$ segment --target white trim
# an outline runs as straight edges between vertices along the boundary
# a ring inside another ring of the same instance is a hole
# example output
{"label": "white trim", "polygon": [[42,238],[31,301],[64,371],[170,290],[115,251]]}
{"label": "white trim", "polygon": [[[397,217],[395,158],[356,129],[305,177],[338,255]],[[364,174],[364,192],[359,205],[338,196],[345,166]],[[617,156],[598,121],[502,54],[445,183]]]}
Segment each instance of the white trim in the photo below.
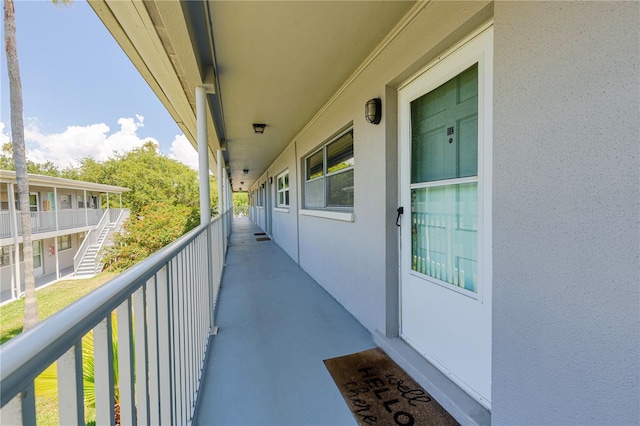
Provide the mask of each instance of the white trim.
{"label": "white trim", "polygon": [[[277,208],[288,209],[290,205],[290,176],[289,169],[285,170],[276,176],[276,181],[275,185],[276,193],[276,206],[277,206],[274,210]],[[280,194],[286,194],[287,199],[289,197],[289,202],[280,204]],[[285,176],[287,179],[287,184],[286,188],[280,189],[280,183],[281,177],[284,181]]]}
{"label": "white trim", "polygon": [[353,212],[342,212],[323,210],[319,210],[301,209],[299,212],[300,215],[324,218],[342,221],[351,222],[355,222],[355,216]]}
{"label": "white trim", "polygon": [[465,184],[470,183],[474,183],[478,182],[478,176],[471,176],[473,177],[468,177],[448,179],[415,183],[410,185],[410,189],[415,189],[435,187],[439,187],[453,185]]}
{"label": "white trim", "polygon": [[284,213],[289,213],[290,211],[290,209],[288,208],[281,208],[275,207],[272,211]]}

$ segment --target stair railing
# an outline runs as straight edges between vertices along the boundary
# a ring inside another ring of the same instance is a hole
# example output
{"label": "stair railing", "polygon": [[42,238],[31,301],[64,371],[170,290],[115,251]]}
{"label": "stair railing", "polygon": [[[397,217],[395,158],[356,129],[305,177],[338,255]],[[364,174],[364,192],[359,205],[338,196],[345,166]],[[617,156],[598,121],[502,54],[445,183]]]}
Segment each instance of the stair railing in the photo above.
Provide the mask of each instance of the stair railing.
{"label": "stair railing", "polygon": [[[109,239],[110,234],[119,230],[124,222],[129,217],[130,213],[130,209],[111,209],[114,211],[111,212],[109,224],[114,224],[113,228],[106,233],[104,239],[100,241],[97,249],[97,253],[96,260],[94,266],[94,273],[96,274],[100,272],[103,266],[101,260],[103,256],[101,255],[101,251],[105,244]],[[117,213],[117,217],[113,212]]]}
{"label": "stair railing", "polygon": [[96,244],[98,237],[104,228],[107,224],[109,220],[109,209],[106,209],[103,214],[102,217],[95,228],[89,231],[86,236],[78,251],[75,255],[73,259],[74,263],[74,275],[77,274],[78,269],[82,260],[90,246]]}

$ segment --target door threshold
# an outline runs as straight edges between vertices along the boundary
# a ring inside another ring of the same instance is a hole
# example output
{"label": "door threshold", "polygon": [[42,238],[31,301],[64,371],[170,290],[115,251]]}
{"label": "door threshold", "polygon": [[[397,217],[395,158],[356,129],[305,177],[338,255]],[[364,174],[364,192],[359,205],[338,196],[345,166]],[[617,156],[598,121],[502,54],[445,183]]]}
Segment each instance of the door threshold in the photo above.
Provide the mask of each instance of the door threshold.
{"label": "door threshold", "polygon": [[491,425],[491,413],[460,388],[456,385],[399,337],[387,337],[378,331],[373,334],[374,342],[417,382],[447,411],[459,422],[463,425]]}

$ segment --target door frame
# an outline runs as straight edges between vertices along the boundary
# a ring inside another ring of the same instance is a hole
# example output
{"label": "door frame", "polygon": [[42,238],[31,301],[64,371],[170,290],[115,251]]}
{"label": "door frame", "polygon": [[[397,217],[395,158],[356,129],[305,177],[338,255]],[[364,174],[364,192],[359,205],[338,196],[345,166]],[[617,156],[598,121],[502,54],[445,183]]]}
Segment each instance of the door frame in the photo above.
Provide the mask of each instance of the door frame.
{"label": "door frame", "polygon": [[[492,317],[492,202],[492,185],[493,87],[493,23],[489,22],[476,30],[462,41],[403,83],[398,88],[398,196],[406,214],[402,215],[399,242],[399,264],[398,315],[399,337],[441,371],[463,390],[487,409],[491,409],[491,395],[481,395],[449,371],[435,358],[416,346],[403,335],[403,275],[409,273],[404,271],[411,266],[411,212],[410,179],[411,156],[410,135],[403,125],[406,121],[408,103],[447,82],[465,69],[471,57],[482,61],[483,66],[479,67],[478,82],[479,107],[478,112],[479,133],[478,150],[478,230],[478,273],[484,282],[475,299],[480,303],[487,304]],[[488,340],[485,350],[489,350],[489,378],[491,374],[491,319],[488,320]],[[413,89],[409,86],[416,87],[423,93],[409,100],[403,90],[409,88],[410,93]]]}

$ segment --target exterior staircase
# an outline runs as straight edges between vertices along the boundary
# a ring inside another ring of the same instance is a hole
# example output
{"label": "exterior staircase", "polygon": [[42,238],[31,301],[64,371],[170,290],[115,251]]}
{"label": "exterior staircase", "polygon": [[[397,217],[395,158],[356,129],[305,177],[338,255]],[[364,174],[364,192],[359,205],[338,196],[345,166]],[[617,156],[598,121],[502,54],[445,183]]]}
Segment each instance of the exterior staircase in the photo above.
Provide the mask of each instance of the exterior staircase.
{"label": "exterior staircase", "polygon": [[107,223],[98,237],[96,244],[90,245],[81,261],[79,266],[76,272],[76,276],[92,276],[99,272],[97,267],[100,259],[98,255],[98,252],[115,227],[115,223]]}

